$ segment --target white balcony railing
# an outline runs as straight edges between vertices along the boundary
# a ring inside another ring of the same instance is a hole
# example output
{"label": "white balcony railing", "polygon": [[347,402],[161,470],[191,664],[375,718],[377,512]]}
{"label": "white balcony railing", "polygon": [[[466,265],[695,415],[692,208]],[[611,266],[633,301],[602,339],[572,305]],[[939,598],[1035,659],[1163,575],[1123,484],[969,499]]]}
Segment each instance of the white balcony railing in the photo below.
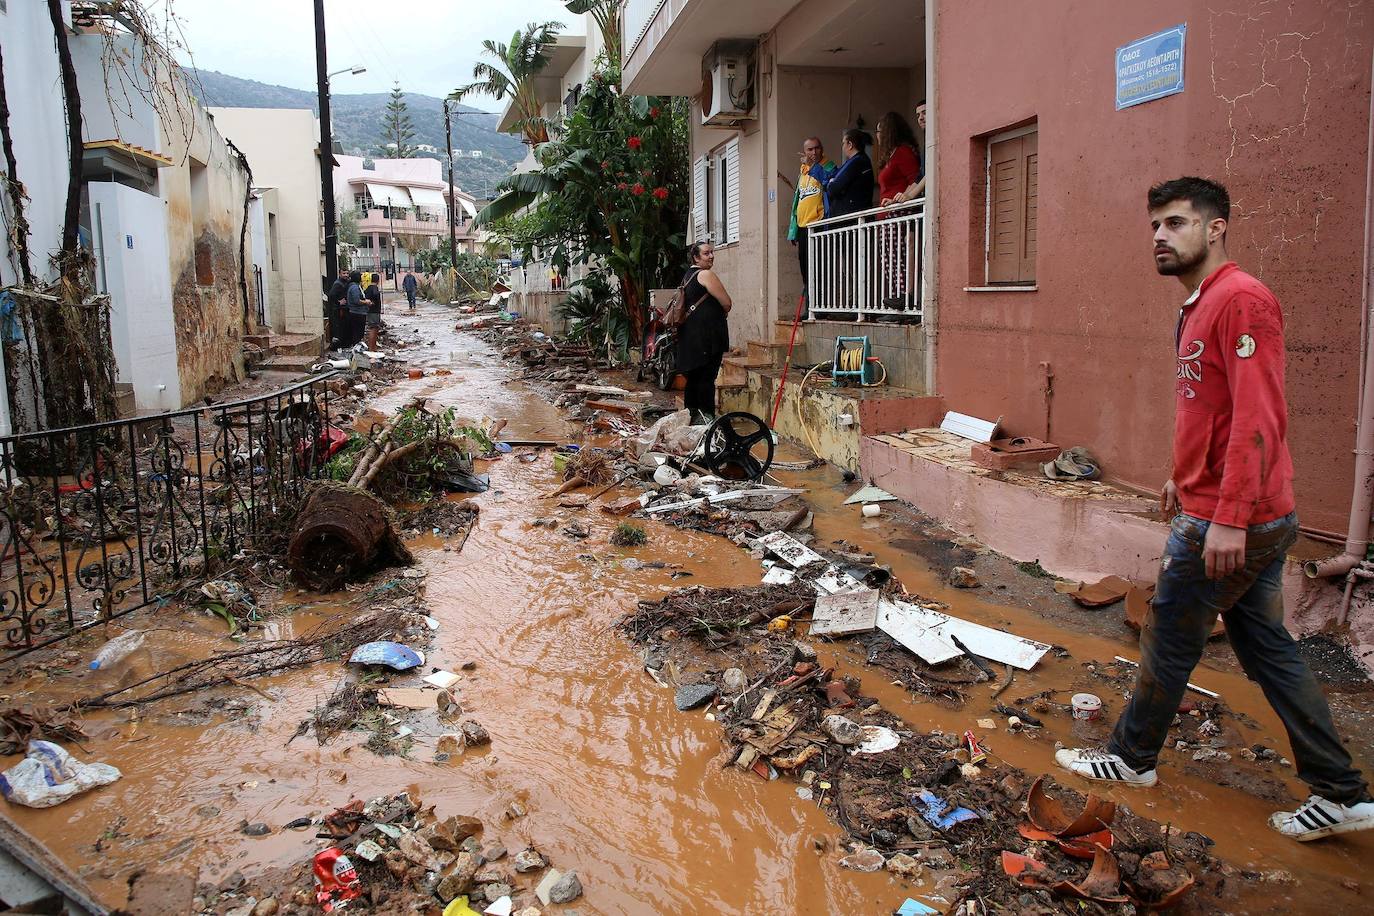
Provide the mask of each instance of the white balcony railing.
{"label": "white balcony railing", "polygon": [[807,227],[809,316],[813,319],[865,321],[888,319],[921,320],[924,283],[924,198],[892,207],[874,209],[814,222]]}
{"label": "white balcony railing", "polygon": [[556,285],[553,277],[551,262],[545,261],[532,261],[521,267],[513,268],[510,275],[508,284],[514,293],[547,293],[567,290],[574,283],[584,278],[588,272],[585,265],[576,264],[571,266],[568,273],[559,277]]}

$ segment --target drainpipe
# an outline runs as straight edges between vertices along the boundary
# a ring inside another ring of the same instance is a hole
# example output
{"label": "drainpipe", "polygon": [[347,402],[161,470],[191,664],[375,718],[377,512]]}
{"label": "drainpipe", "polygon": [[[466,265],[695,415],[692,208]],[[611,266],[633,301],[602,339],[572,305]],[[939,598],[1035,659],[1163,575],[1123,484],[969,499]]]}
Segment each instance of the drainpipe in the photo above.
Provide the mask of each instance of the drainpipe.
{"label": "drainpipe", "polygon": [[[1367,151],[1367,168],[1363,306],[1362,321],[1365,339],[1362,357],[1362,384],[1355,450],[1355,484],[1345,551],[1341,555],[1320,561],[1309,561],[1304,564],[1304,572],[1310,579],[1346,575],[1346,586],[1337,622],[1345,622],[1356,578],[1369,578],[1369,567],[1364,565],[1370,538],[1371,514],[1374,510],[1374,312],[1374,265],[1370,262],[1374,254],[1374,97],[1371,97]],[[1374,81],[1374,57],[1371,61],[1371,80]]]}
{"label": "drainpipe", "polygon": [[925,95],[927,106],[927,124],[925,140],[926,196],[924,225],[926,236],[922,327],[925,341],[925,395],[932,396],[936,394],[937,327],[938,323],[937,268],[939,243],[936,225],[939,219],[939,166],[937,153],[939,113],[940,109],[937,97],[936,64],[935,57],[936,19],[938,4],[935,0],[925,2]]}

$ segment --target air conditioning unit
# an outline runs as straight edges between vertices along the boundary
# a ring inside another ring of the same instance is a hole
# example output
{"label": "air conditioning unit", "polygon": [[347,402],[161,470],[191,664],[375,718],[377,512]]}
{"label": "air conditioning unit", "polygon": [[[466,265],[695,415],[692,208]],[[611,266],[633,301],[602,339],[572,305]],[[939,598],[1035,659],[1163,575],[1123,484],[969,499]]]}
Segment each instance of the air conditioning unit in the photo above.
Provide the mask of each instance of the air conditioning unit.
{"label": "air conditioning unit", "polygon": [[701,96],[702,124],[708,126],[735,126],[741,121],[757,119],[754,71],[757,43],[751,40],[723,40],[715,43],[703,58],[703,82]]}

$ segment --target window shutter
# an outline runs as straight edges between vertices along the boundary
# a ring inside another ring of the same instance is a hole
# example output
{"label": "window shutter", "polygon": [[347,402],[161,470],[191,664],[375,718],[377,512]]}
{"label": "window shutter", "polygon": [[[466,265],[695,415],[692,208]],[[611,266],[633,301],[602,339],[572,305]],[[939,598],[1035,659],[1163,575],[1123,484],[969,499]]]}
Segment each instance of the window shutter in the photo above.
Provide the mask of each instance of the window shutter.
{"label": "window shutter", "polygon": [[1024,182],[1025,189],[1022,222],[1023,227],[1018,280],[1024,282],[1034,282],[1036,278],[1037,225],[1038,219],[1037,207],[1038,197],[1038,133],[1032,133],[1021,138]]}
{"label": "window shutter", "polygon": [[988,183],[989,212],[987,229],[988,283],[1013,282],[1019,280],[1024,224],[1025,183],[1023,170],[1022,138],[1018,137],[991,144],[989,148]]}
{"label": "window shutter", "polygon": [[692,235],[694,240],[701,240],[708,231],[707,223],[708,179],[708,159],[705,155],[696,159],[693,165],[692,182]]}
{"label": "window shutter", "polygon": [[740,179],[739,156],[739,141],[736,137],[727,144],[724,156],[726,167],[724,242],[729,243],[738,242],[740,233]]}

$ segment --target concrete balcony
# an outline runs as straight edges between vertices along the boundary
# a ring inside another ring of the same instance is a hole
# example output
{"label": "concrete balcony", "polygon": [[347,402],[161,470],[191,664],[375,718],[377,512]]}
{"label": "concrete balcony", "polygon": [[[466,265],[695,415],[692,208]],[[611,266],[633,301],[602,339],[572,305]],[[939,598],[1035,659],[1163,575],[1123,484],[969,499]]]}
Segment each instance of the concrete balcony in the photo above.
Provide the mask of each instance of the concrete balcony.
{"label": "concrete balcony", "polygon": [[443,216],[426,213],[416,214],[413,210],[404,217],[388,218],[382,209],[371,209],[359,214],[358,227],[360,233],[390,232],[425,235],[438,235],[448,233]]}

